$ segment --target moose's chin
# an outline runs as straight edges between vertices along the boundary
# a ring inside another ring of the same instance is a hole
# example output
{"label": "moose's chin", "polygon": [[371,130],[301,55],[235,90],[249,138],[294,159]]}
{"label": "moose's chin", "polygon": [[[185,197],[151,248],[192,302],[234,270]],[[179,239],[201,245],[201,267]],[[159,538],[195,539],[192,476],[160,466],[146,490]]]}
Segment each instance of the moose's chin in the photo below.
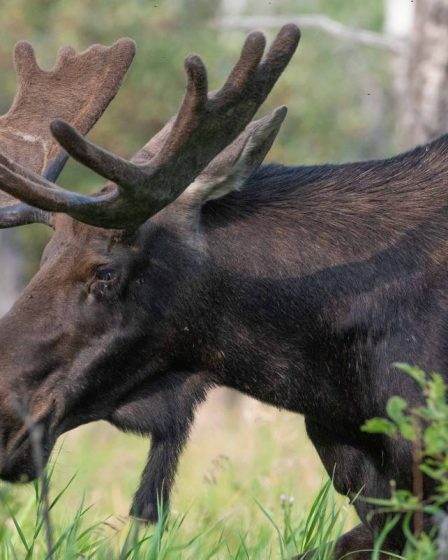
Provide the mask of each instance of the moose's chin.
{"label": "moose's chin", "polygon": [[8,461],[4,466],[0,474],[0,479],[6,482],[15,483],[26,483],[30,482],[34,480],[38,477],[40,473],[34,463],[29,461],[18,464],[17,463]]}
{"label": "moose's chin", "polygon": [[29,437],[13,452],[5,458],[0,471],[0,479],[7,482],[16,483],[25,483],[30,482],[38,478],[48,461],[51,451],[51,447],[47,445],[41,447],[37,453],[35,451]]}

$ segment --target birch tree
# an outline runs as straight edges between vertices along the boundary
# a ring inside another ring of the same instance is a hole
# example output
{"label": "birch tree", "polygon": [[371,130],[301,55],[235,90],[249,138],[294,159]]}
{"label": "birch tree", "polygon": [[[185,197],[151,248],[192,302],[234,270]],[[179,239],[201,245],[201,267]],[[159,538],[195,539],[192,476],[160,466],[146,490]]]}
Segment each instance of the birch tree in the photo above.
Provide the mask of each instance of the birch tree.
{"label": "birch tree", "polygon": [[[430,140],[448,131],[448,0],[418,0],[410,4],[414,6],[410,26],[410,31],[407,38],[407,48],[402,63],[403,73],[397,77],[401,82],[398,92],[401,101],[398,105],[402,137],[409,146]],[[396,19],[400,19],[400,14],[396,13]],[[389,0],[390,4],[398,0]]]}

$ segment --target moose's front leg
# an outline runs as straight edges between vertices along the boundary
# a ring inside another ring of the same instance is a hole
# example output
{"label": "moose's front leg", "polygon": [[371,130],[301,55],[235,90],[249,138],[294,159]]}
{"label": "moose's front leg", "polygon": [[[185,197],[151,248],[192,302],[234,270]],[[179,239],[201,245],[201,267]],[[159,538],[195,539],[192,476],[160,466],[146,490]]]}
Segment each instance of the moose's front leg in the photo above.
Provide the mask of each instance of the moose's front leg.
{"label": "moose's front leg", "polygon": [[156,523],[163,512],[167,511],[171,492],[177,469],[180,454],[188,437],[189,425],[185,424],[185,429],[169,437],[163,438],[153,435],[148,460],[143,471],[139,487],[134,497],[130,513],[134,517],[150,523]]}
{"label": "moose's front leg", "polygon": [[110,418],[110,422],[122,430],[143,434],[151,434],[152,441],[148,459],[142,475],[140,485],[135,495],[131,509],[131,516],[153,523],[158,519],[158,504],[163,504],[164,509],[168,508],[171,489],[174,481],[180,454],[187,440],[197,404],[204,399],[209,385],[200,374],[184,373],[175,372],[147,382],[127,397]]}

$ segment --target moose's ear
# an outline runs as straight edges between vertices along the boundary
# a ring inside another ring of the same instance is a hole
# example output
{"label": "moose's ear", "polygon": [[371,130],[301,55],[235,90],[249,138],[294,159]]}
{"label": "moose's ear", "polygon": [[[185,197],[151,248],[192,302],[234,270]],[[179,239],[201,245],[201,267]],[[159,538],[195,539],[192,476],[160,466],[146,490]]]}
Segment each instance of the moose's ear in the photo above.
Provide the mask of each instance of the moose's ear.
{"label": "moose's ear", "polygon": [[256,169],[260,166],[272,145],[286,116],[287,108],[283,106],[276,109],[271,113],[260,119],[249,124],[239,137],[216,157],[185,191],[181,197],[191,203],[196,204],[203,204],[208,201],[222,197],[232,191],[240,189]]}

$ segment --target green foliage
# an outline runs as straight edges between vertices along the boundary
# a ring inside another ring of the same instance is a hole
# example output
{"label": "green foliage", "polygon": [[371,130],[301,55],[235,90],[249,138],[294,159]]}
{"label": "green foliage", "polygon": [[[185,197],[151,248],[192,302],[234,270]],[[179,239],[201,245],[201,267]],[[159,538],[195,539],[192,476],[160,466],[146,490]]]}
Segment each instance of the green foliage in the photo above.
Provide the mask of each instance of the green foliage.
{"label": "green foliage", "polygon": [[[438,545],[435,535],[435,529],[427,533],[422,530],[421,522],[423,514],[431,515],[435,519],[445,519],[445,507],[448,503],[448,404],[446,396],[447,388],[442,376],[438,373],[427,374],[420,368],[401,363],[394,365],[414,379],[422,392],[424,403],[411,407],[402,397],[394,396],[389,399],[386,409],[388,418],[374,418],[367,421],[362,428],[364,432],[379,434],[397,439],[402,438],[412,444],[416,470],[414,474],[414,486],[421,488],[421,484],[415,485],[416,479],[421,479],[423,473],[435,481],[435,493],[423,502],[422,497],[408,490],[398,489],[392,484],[391,499],[369,499],[370,503],[377,505],[380,511],[396,515],[392,518],[396,523],[401,518],[407,539],[405,558],[411,560],[434,559],[438,558]],[[385,527],[384,536],[393,527]],[[411,528],[412,519],[414,523],[414,533]]]}
{"label": "green foliage", "polygon": [[372,433],[380,433],[391,437],[396,435],[398,432],[398,430],[394,423],[389,420],[384,418],[380,418],[376,417],[368,420],[364,425],[362,429],[367,432]]}

